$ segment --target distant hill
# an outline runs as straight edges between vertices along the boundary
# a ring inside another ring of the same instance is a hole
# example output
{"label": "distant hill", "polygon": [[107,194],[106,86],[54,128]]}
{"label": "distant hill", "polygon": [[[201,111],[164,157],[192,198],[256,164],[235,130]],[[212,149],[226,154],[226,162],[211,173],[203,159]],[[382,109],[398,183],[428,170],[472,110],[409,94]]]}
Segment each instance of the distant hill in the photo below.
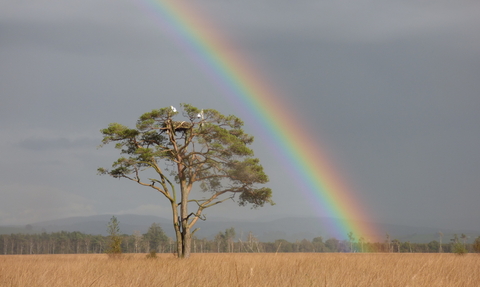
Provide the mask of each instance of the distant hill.
{"label": "distant hill", "polygon": [[[216,234],[232,227],[236,229],[237,238],[245,239],[250,231],[263,242],[272,242],[278,239],[284,239],[291,242],[304,239],[311,240],[319,235],[326,239],[333,236],[328,231],[328,226],[333,225],[333,220],[329,218],[300,218],[290,217],[265,222],[243,221],[228,221],[212,219],[198,222],[196,226],[201,229],[196,233],[196,237],[212,239]],[[70,231],[68,232],[79,231],[85,233],[107,235],[106,228],[112,215],[97,215],[85,217],[75,217],[39,222],[31,224],[31,228],[16,226],[0,227],[0,234],[46,232]],[[464,230],[452,230],[423,227],[416,227],[390,224],[376,223],[375,225],[379,233],[376,241],[384,241],[385,233],[389,234],[391,239],[397,239],[403,242],[408,241],[415,243],[426,243],[438,239],[438,230],[444,234],[443,242],[447,243],[454,234],[465,234],[470,236],[470,242],[480,235],[480,231]],[[174,237],[174,232],[171,220],[154,216],[136,215],[116,215],[119,221],[121,233],[132,234],[136,230],[146,233],[150,225],[155,222],[160,224],[169,237]],[[336,237],[340,239],[346,239],[346,233],[343,238]]]}
{"label": "distant hill", "polygon": [[26,234],[33,234],[41,232],[41,231],[33,229],[28,228],[24,226],[23,227],[19,226],[0,226],[0,234],[15,234],[19,233]]}

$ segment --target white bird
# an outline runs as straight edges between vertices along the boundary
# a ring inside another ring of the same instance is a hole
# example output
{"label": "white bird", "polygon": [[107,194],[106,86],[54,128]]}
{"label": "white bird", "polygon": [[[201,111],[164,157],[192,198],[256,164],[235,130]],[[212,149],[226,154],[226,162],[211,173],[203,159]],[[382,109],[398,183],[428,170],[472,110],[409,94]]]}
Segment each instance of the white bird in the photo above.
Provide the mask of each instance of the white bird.
{"label": "white bird", "polygon": [[201,111],[198,115],[197,113],[197,118],[201,118],[203,121],[204,117],[203,110],[201,110]]}
{"label": "white bird", "polygon": [[171,109],[173,112],[177,112],[176,108],[172,106],[171,105]]}

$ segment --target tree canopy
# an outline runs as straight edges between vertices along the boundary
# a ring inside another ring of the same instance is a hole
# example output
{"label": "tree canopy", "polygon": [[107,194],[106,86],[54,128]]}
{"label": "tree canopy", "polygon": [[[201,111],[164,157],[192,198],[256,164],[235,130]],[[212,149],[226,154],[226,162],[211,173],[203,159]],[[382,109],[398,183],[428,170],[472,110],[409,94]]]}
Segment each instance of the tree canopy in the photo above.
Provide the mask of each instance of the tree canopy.
{"label": "tree canopy", "polygon": [[[203,210],[232,198],[241,206],[251,204],[253,208],[262,207],[266,202],[273,205],[271,188],[260,186],[268,182],[268,177],[253,152],[248,146],[253,142],[253,137],[243,131],[243,121],[232,115],[226,116],[213,109],[201,110],[188,104],[182,104],[182,114],[173,107],[169,107],[153,110],[142,115],[137,122],[135,129],[116,123],[111,123],[107,128],[100,130],[103,135],[102,146],[114,142],[122,156],[114,162],[111,169],[99,168],[97,172],[117,178],[125,178],[157,191],[167,198],[172,208],[173,224],[176,232],[178,257],[189,257],[192,232],[190,230],[199,219],[203,219]],[[201,198],[189,198],[193,189],[203,191]],[[189,203],[193,206],[194,211],[189,213]]]}
{"label": "tree canopy", "polygon": [[144,239],[148,241],[149,243],[150,251],[160,252],[160,245],[168,241],[168,238],[161,227],[158,223],[152,223],[147,232],[143,235]]}

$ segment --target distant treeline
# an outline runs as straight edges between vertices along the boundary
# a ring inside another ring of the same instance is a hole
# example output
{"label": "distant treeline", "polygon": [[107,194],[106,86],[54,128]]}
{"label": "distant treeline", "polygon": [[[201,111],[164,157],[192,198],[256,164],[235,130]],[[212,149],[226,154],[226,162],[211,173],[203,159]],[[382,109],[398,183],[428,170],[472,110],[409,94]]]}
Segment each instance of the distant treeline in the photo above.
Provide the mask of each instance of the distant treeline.
{"label": "distant treeline", "polygon": [[[231,228],[217,234],[214,239],[210,240],[205,238],[201,239],[194,237],[192,244],[192,253],[244,252],[257,253],[263,252],[267,253],[284,252],[366,252],[435,253],[442,252],[447,253],[458,252],[460,248],[467,252],[480,252],[480,237],[477,238],[473,244],[466,243],[466,236],[456,236],[448,242],[440,244],[440,242],[435,240],[428,243],[418,243],[402,242],[396,239],[391,240],[387,233],[384,242],[368,242],[362,239],[357,240],[349,233],[349,240],[340,240],[333,238],[314,237],[312,241],[305,239],[291,243],[280,238],[274,242],[261,242],[250,232],[245,240],[235,238],[235,229]],[[84,234],[80,232],[71,232],[61,231],[61,232],[34,234],[24,234],[20,233],[7,235],[0,235],[0,254],[65,254],[88,253],[105,253],[110,240],[110,236]],[[146,234],[135,232],[131,235],[122,234],[122,253],[147,253],[154,250],[159,253],[174,253],[176,245],[174,240],[166,236],[159,224],[153,223]]]}

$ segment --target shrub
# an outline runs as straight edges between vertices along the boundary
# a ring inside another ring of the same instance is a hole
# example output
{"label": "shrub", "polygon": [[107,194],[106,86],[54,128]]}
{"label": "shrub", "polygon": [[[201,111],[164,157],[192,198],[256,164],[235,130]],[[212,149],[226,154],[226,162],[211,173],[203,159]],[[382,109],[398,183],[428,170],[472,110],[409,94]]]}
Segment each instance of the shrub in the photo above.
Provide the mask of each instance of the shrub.
{"label": "shrub", "polygon": [[157,257],[156,251],[155,250],[151,250],[149,254],[146,255],[146,258],[149,259],[156,259]]}
{"label": "shrub", "polygon": [[458,255],[464,255],[468,252],[467,251],[464,245],[460,243],[455,243],[454,245],[453,252]]}
{"label": "shrub", "polygon": [[121,255],[122,253],[121,247],[122,239],[122,238],[118,236],[115,236],[110,239],[109,247],[106,251],[107,254],[111,257],[117,257]]}

